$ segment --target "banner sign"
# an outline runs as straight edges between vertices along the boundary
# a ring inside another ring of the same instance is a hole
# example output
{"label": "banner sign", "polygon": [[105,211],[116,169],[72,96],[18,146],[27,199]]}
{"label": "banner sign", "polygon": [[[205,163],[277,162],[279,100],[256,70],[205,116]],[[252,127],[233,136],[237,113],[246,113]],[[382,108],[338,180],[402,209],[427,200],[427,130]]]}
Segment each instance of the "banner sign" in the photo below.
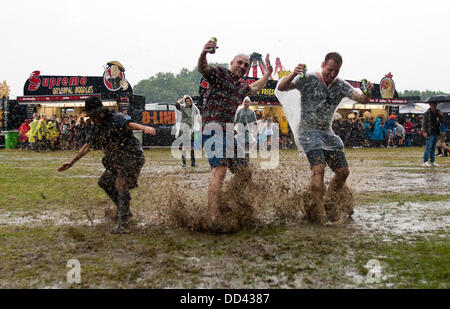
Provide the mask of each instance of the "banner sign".
{"label": "banner sign", "polygon": [[124,95],[127,96],[132,95],[132,88],[125,77],[125,68],[117,61],[110,61],[105,66],[103,76],[53,76],[41,75],[41,71],[33,71],[30,75],[24,86],[24,96],[36,97],[63,96],[67,97],[85,95],[101,94],[102,99],[114,99]]}

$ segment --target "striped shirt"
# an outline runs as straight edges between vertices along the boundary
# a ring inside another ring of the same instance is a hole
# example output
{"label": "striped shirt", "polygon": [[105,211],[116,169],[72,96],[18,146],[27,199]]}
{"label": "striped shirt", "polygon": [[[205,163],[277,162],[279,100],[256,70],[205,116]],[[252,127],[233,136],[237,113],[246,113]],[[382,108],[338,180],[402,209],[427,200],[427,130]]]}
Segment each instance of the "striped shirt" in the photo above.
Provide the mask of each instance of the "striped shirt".
{"label": "striped shirt", "polygon": [[211,69],[209,73],[204,75],[204,78],[208,81],[209,85],[208,89],[205,95],[206,101],[202,113],[202,118],[203,126],[209,123],[219,123],[225,131],[226,123],[233,123],[235,114],[237,109],[250,90],[250,87],[247,85],[229,70],[223,67],[217,66],[210,66]]}

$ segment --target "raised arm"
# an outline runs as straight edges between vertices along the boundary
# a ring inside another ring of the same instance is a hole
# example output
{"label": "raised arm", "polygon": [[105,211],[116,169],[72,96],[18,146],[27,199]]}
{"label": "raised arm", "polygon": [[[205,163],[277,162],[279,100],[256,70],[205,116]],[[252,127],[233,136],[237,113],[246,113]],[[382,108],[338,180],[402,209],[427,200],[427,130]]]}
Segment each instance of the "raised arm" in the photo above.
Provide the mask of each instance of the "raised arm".
{"label": "raised arm", "polygon": [[257,81],[250,85],[250,90],[249,94],[252,95],[256,94],[261,91],[266,84],[272,74],[273,70],[273,68],[271,64],[269,59],[270,55],[268,54],[267,54],[265,59],[266,69],[267,70],[263,77]]}
{"label": "raised arm", "polygon": [[361,104],[368,104],[370,100],[370,94],[372,91],[374,87],[374,86],[370,81],[369,83],[368,81],[367,86],[369,90],[369,94],[360,93],[355,90],[348,95],[349,98]]}
{"label": "raised arm", "polygon": [[207,53],[210,53],[212,49],[219,48],[216,46],[216,42],[210,40],[205,44],[203,49],[198,60],[198,65],[197,65],[199,73],[203,75],[205,75],[209,73],[211,69],[207,61],[206,57]]}
{"label": "raised arm", "polygon": [[303,64],[300,64],[295,67],[293,72],[280,80],[278,84],[278,90],[282,91],[286,91],[294,89],[298,88],[294,81],[294,78],[299,74],[305,72],[305,68]]}
{"label": "raised arm", "polygon": [[156,130],[152,127],[142,125],[137,123],[131,122],[128,123],[128,128],[132,130],[142,130],[145,134],[149,134],[154,135],[156,134]]}

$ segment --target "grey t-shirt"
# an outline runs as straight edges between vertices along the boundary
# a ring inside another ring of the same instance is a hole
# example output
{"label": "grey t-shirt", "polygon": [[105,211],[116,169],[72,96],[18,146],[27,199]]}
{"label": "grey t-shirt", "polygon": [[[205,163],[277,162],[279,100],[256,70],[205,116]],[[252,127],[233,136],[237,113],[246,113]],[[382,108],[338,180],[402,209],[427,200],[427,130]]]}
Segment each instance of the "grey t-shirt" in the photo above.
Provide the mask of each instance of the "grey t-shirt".
{"label": "grey t-shirt", "polygon": [[299,141],[306,152],[316,149],[333,150],[338,150],[343,149],[343,144],[339,137],[333,133],[331,126],[334,113],[341,100],[353,92],[353,87],[347,82],[339,78],[327,87],[323,80],[315,73],[311,74],[307,73],[305,78],[296,77],[294,81],[301,94],[301,116],[299,128]]}
{"label": "grey t-shirt", "polygon": [[329,131],[331,128],[332,119],[336,108],[342,99],[352,93],[353,87],[347,82],[338,78],[337,80],[327,87],[325,83],[315,74],[307,74],[305,78],[300,78],[297,76],[294,81],[301,93],[301,120],[300,127],[304,130],[314,130]]}

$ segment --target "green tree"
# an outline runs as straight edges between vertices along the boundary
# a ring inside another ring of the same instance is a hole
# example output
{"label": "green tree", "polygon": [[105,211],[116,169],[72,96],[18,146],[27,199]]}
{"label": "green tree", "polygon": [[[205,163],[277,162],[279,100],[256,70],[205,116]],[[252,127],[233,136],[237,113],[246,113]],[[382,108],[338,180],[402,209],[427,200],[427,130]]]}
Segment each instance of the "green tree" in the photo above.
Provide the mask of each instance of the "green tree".
{"label": "green tree", "polygon": [[[147,103],[154,102],[175,102],[184,95],[194,96],[198,95],[199,84],[202,77],[196,68],[191,71],[184,67],[177,75],[167,72],[160,72],[147,79],[142,80],[135,85],[133,89],[134,93],[136,94],[145,96]],[[228,64],[213,64],[211,65],[218,65],[228,67]]]}
{"label": "green tree", "polygon": [[402,97],[419,96],[421,99],[421,101],[426,101],[429,97],[439,95],[449,95],[449,94],[442,91],[437,91],[427,90],[423,91],[415,90],[406,90],[402,92],[399,92],[399,96]]}

